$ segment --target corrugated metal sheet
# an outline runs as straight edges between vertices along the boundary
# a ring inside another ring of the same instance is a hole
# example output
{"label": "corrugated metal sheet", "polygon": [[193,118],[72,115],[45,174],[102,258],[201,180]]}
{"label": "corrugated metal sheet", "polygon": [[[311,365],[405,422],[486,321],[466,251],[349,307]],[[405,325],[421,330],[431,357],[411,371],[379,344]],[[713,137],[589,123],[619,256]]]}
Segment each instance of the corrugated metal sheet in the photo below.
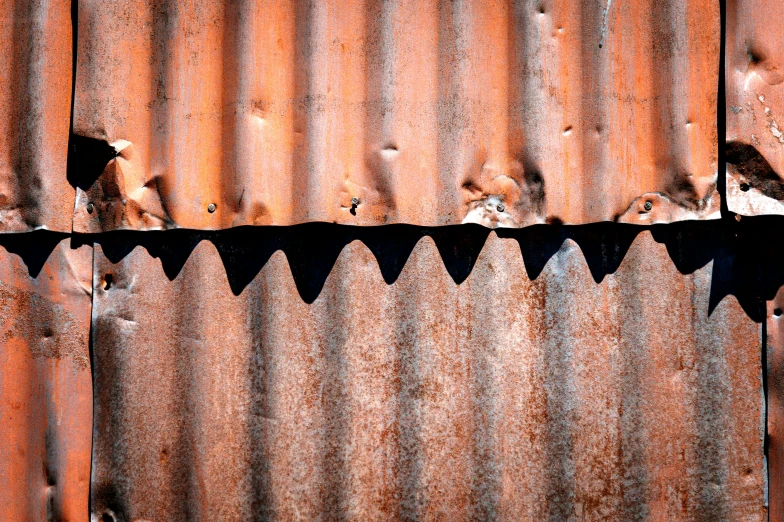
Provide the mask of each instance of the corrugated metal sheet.
{"label": "corrugated metal sheet", "polygon": [[780,29],[780,22],[784,17],[784,4],[776,0],[727,0],[727,40],[726,69],[728,165],[727,178],[727,197],[729,209],[744,215],[784,214],[784,186],[781,179],[784,174],[784,73],[784,41]]}
{"label": "corrugated metal sheet", "polygon": [[105,235],[96,248],[94,282],[95,437],[92,484],[93,516],[117,520],[394,519],[617,520],[763,520],[765,516],[759,328],[732,297],[721,298],[728,274],[705,230],[644,232],[622,227],[566,229],[539,226],[505,239],[479,228],[421,230],[410,227],[367,229],[311,225],[284,230],[252,229],[206,236],[190,233]]}
{"label": "corrugated metal sheet", "polygon": [[69,240],[49,233],[6,236],[0,239],[0,521],[85,520],[88,512],[92,414],[92,395],[89,350],[90,309],[92,249],[88,245],[72,250]]}
{"label": "corrugated metal sheet", "polygon": [[[718,0],[274,1],[13,0],[0,7],[0,232],[28,232],[0,235],[0,520],[245,520],[249,519],[764,520],[770,466],[770,521],[784,520],[784,411],[781,407],[784,297],[773,297],[784,280],[772,217],[679,225],[673,221],[718,218],[716,118],[720,27]],[[784,9],[778,0],[726,1],[727,198],[730,210],[745,214],[782,213],[781,50],[776,34]],[[577,227],[556,224],[606,221],[671,224],[646,230],[616,223]],[[68,231],[107,234],[71,238],[34,228]],[[75,105],[70,112],[74,58],[76,65]]]}
{"label": "corrugated metal sheet", "polygon": [[647,223],[718,217],[716,112],[720,30],[718,0],[553,1],[268,1],[80,0],[74,130],[109,162],[82,174],[86,180],[77,196],[74,230],[82,232],[180,227],[214,229],[247,224],[283,225],[311,221],[370,225],[392,223],[439,225],[467,222],[514,227],[547,221],[579,223],[607,220]]}
{"label": "corrugated metal sheet", "polygon": [[66,232],[71,230],[75,191],[67,181],[66,168],[71,110],[72,75],[71,0],[6,0],[0,3],[0,137],[0,232],[18,232],[41,228]]}

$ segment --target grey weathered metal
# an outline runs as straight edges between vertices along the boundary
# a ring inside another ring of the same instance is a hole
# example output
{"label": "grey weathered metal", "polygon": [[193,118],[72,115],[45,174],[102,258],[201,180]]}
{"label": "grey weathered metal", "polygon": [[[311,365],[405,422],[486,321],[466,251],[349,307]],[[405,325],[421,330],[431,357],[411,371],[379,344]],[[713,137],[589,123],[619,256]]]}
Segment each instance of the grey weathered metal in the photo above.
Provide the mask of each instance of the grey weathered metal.
{"label": "grey weathered metal", "polygon": [[184,236],[144,240],[148,249],[108,238],[96,250],[94,283],[95,423],[92,488],[93,515],[132,520],[348,518],[358,520],[432,519],[579,520],[670,519],[763,520],[765,515],[759,328],[731,296],[711,305],[712,265],[703,260],[681,275],[667,254],[678,245],[656,243],[649,232],[604,241],[585,241],[603,253],[582,252],[575,241],[523,243],[490,235],[480,254],[472,247],[476,265],[460,286],[451,276],[462,272],[453,253],[466,242],[445,243],[439,235],[412,243],[404,231],[396,240],[366,241],[383,265],[361,241],[351,242],[340,252],[320,228],[298,247],[256,237],[243,246],[214,235],[215,245]]}

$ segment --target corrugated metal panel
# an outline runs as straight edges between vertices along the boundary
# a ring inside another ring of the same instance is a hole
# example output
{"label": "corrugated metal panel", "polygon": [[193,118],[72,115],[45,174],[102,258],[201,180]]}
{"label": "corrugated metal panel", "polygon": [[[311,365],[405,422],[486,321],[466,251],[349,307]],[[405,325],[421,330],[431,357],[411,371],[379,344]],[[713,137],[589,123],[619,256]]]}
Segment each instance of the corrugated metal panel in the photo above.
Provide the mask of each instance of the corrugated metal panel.
{"label": "corrugated metal panel", "polygon": [[745,215],[784,214],[784,186],[781,181],[784,171],[784,41],[779,24],[784,17],[784,4],[777,0],[727,0],[727,13],[726,93],[727,97],[727,195],[729,210]]}
{"label": "corrugated metal panel", "polygon": [[536,227],[504,240],[482,229],[431,229],[432,239],[413,227],[358,229],[365,239],[351,242],[351,228],[310,225],[281,232],[259,229],[211,236],[214,245],[191,233],[107,236],[96,249],[94,278],[95,436],[92,485],[93,516],[120,520],[393,519],[618,520],[764,520],[764,498],[759,329],[733,298],[717,295],[725,274],[715,272],[701,231],[687,236],[617,227],[565,233],[564,229]]}
{"label": "corrugated metal panel", "polygon": [[285,224],[320,221],[367,225],[390,223],[437,225],[471,222],[514,227],[550,220],[577,223],[610,220],[647,223],[718,217],[716,112],[720,29],[718,0],[553,1],[268,1],[80,0],[79,32],[74,131],[106,154],[107,168],[82,173],[88,181],[78,195],[73,229],[80,231],[171,228],[215,229],[246,224]]}
{"label": "corrugated metal panel", "polygon": [[58,231],[70,231],[75,191],[68,183],[66,169],[71,109],[72,67],[71,0],[6,0],[0,3],[0,137],[0,232],[16,232],[42,228]]}
{"label": "corrugated metal panel", "polygon": [[92,394],[88,347],[89,338],[92,249],[88,245],[72,250],[69,240],[48,234],[16,235],[0,239],[0,381],[0,521],[85,520],[88,514],[92,413]]}

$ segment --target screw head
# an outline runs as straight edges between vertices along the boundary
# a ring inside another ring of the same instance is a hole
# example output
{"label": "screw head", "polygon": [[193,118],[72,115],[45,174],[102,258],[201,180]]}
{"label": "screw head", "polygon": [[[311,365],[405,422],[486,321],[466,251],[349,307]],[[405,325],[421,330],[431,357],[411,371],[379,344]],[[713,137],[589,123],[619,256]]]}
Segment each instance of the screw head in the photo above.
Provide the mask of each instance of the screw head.
{"label": "screw head", "polygon": [[649,211],[652,209],[652,205],[653,206],[651,201],[646,201],[644,204],[644,209],[645,211]]}
{"label": "screw head", "polygon": [[86,207],[87,212],[90,214],[92,214],[94,210],[94,204],[92,203],[88,203]]}
{"label": "screw head", "polygon": [[359,203],[359,199],[356,197],[352,197],[351,201],[352,205],[357,206]]}
{"label": "screw head", "polygon": [[216,206],[214,203],[210,203],[208,206],[208,211],[209,213],[213,213],[215,212],[217,207]]}
{"label": "screw head", "polygon": [[499,213],[503,213],[505,210],[505,206],[503,203],[499,203],[496,208]]}

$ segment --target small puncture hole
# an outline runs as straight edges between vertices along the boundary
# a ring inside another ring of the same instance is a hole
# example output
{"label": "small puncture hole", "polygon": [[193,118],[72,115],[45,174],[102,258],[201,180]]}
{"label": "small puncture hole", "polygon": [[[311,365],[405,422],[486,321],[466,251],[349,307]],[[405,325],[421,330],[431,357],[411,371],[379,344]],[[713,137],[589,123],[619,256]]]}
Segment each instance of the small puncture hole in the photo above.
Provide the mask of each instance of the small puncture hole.
{"label": "small puncture hole", "polygon": [[781,317],[783,312],[781,308],[777,308],[775,309],[774,309],[773,313],[775,317]]}
{"label": "small puncture hole", "polygon": [[750,189],[750,185],[747,183],[741,183],[740,186],[740,190],[745,192],[749,190]]}
{"label": "small puncture hole", "polygon": [[113,275],[111,274],[106,274],[104,278],[105,286],[104,285],[104,290],[106,290],[110,289],[113,283]]}

